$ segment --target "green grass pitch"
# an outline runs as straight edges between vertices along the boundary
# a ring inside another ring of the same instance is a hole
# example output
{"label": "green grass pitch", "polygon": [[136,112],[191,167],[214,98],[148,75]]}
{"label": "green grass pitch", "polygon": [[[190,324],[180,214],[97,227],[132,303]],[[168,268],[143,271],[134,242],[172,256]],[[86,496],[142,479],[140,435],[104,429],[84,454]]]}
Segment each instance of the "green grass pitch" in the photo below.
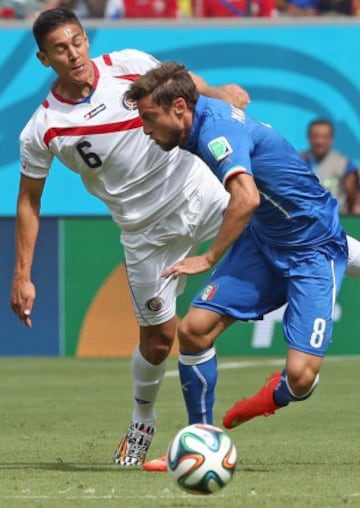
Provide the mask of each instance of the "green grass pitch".
{"label": "green grass pitch", "polygon": [[[270,418],[259,418],[229,432],[237,448],[240,461],[233,479],[225,489],[211,496],[196,496],[184,493],[174,485],[166,473],[148,473],[135,468],[122,470],[111,463],[113,450],[119,438],[128,426],[132,404],[129,360],[98,360],[14,358],[0,358],[1,395],[0,407],[0,508],[112,507],[139,508],[207,507],[244,508],[311,508],[360,507],[360,393],[359,386],[360,358],[328,358],[324,362],[319,388],[308,401],[291,405]],[[214,424],[220,425],[222,414],[234,401],[257,390],[269,373],[283,365],[280,359],[276,367],[268,360],[221,358],[219,362],[219,375]],[[185,412],[177,375],[175,360],[171,360],[157,405],[158,427],[148,459],[163,454],[171,438],[186,423]]]}

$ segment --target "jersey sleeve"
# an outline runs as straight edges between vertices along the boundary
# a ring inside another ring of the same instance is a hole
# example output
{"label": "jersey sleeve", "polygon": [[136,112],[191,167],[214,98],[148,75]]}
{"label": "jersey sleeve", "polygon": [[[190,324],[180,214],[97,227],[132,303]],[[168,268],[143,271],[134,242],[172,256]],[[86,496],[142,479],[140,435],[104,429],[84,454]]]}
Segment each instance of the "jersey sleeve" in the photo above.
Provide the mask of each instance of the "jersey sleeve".
{"label": "jersey sleeve", "polygon": [[347,163],[345,170],[345,175],[352,173],[356,172],[355,173],[359,171],[359,169],[355,163],[351,160],[348,160]]}
{"label": "jersey sleeve", "polygon": [[147,71],[160,65],[160,62],[156,58],[149,54],[135,49],[125,49],[125,50],[113,52],[109,55],[113,64],[120,67],[121,71],[125,74],[137,74],[141,75],[147,72]]}
{"label": "jersey sleeve", "polygon": [[225,187],[228,179],[237,174],[246,173],[253,175],[251,164],[251,152],[254,146],[253,142],[247,132],[243,129],[242,124],[232,119],[226,120],[217,119],[210,122],[205,123],[200,134],[198,147],[200,156],[208,165],[213,171]]}
{"label": "jersey sleeve", "polygon": [[43,141],[39,127],[41,121],[38,114],[35,114],[22,131],[20,135],[20,151],[21,173],[32,178],[46,178],[49,172],[53,157]]}

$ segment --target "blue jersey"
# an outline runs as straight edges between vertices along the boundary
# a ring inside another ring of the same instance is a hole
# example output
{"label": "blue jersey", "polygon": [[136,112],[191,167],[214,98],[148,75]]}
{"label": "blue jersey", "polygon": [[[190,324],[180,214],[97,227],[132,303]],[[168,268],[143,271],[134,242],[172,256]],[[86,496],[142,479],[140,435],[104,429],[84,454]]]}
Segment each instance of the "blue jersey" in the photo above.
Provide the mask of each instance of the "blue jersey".
{"label": "blue jersey", "polygon": [[337,200],[322,187],[317,178],[292,145],[270,126],[256,121],[243,111],[225,102],[200,96],[195,109],[192,127],[188,138],[182,148],[196,154],[204,160],[224,185],[229,178],[240,173],[248,173],[253,176],[261,196],[261,203],[251,218],[251,227],[256,235],[269,244],[281,246],[319,246],[335,236],[341,230]]}

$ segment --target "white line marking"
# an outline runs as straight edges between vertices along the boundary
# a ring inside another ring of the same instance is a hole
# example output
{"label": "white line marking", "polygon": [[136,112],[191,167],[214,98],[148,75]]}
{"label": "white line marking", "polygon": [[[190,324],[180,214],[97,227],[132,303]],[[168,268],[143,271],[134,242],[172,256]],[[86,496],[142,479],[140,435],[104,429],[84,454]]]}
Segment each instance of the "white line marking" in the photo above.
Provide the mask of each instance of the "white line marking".
{"label": "white line marking", "polygon": [[[273,359],[251,360],[234,362],[218,362],[218,370],[228,370],[233,369],[252,368],[262,366],[277,366],[281,365],[285,366],[285,358],[276,358],[278,359]],[[325,358],[325,362],[335,362],[353,360],[358,360],[360,357],[360,355],[352,355],[350,356],[330,356]],[[168,370],[165,375],[167,377],[178,377],[178,370]]]}
{"label": "white line marking", "polygon": [[[15,500],[86,500],[94,499],[99,500],[106,500],[110,499],[119,500],[130,500],[134,499],[139,500],[166,499],[172,500],[179,499],[183,499],[190,500],[194,498],[193,494],[179,493],[179,495],[155,495],[135,496],[113,495],[85,496],[80,495],[78,496],[36,495],[30,496],[23,496],[19,495],[9,496],[0,496],[0,499]],[[360,493],[356,492],[342,495],[341,498],[350,498],[350,503],[360,497]],[[323,495],[317,495],[313,493],[302,493],[303,498],[323,499]],[[217,499],[233,498],[233,495],[220,494],[216,494]],[[208,502],[208,498],[204,496],[203,498],[196,498],[197,503],[203,501],[207,504]],[[264,498],[271,497],[274,495],[263,493],[258,498]],[[246,495],[253,496],[257,495],[256,491],[251,490]]]}
{"label": "white line marking", "polygon": [[[171,500],[174,499],[193,499],[193,495],[189,494],[181,494],[177,495],[160,495],[128,496],[118,495],[80,496],[66,496],[46,495],[20,496],[22,495],[10,496],[0,496],[0,499],[35,500],[89,500],[93,499],[100,500],[106,500],[110,499],[119,500],[130,500],[134,499],[139,500],[167,499]],[[225,495],[217,494],[216,498],[230,498],[230,495]],[[205,501],[205,497],[203,500]]]}

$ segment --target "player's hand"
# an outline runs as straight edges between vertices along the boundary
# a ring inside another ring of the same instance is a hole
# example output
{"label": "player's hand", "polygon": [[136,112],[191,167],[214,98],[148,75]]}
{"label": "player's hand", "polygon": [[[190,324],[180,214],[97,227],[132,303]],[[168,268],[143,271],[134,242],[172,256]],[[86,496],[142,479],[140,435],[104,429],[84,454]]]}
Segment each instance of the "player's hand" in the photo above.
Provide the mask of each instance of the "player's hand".
{"label": "player's hand", "polygon": [[27,327],[31,328],[32,326],[31,314],[36,294],[35,285],[29,280],[25,280],[14,278],[12,287],[11,298],[11,307],[15,314],[19,317],[20,321],[24,323]]}
{"label": "player's hand", "polygon": [[213,266],[205,256],[193,256],[195,257],[186,258],[180,261],[171,267],[167,269],[163,272],[161,276],[165,278],[172,277],[176,278],[181,275],[192,275],[204,272],[210,269]]}
{"label": "player's hand", "polygon": [[235,106],[241,109],[245,109],[250,103],[250,97],[247,91],[236,84],[229,84],[223,85],[221,87],[228,97],[229,102]]}

